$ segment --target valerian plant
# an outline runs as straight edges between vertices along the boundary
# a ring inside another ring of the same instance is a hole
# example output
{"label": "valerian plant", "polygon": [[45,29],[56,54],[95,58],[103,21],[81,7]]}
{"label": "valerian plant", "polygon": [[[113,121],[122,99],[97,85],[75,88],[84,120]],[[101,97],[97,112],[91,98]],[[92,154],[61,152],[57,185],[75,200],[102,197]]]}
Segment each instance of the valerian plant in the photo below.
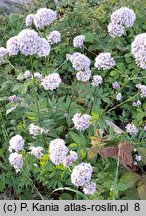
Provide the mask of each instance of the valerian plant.
{"label": "valerian plant", "polygon": [[135,1],[107,1],[88,1],[82,0],[78,1],[70,0],[48,5],[42,1],[40,7],[37,3],[31,11],[27,8],[25,16],[13,14],[3,20],[5,24],[2,31],[4,35],[0,49],[1,78],[0,97],[1,146],[0,151],[0,174],[1,180],[0,187],[1,193],[9,189],[15,199],[32,199],[36,196],[43,199],[145,199],[146,185],[146,148],[145,144],[146,118],[145,110],[146,84],[145,78],[146,74],[146,35],[145,31],[146,27],[144,8]]}

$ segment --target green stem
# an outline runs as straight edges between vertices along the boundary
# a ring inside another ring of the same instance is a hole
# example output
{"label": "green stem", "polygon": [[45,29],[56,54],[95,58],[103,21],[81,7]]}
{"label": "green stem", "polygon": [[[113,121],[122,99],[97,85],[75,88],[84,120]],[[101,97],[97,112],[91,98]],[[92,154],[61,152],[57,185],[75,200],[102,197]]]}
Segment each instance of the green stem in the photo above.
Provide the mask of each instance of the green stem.
{"label": "green stem", "polygon": [[124,104],[129,101],[133,100],[139,93],[139,92],[136,94],[132,97],[131,97],[128,99],[122,102],[114,107],[110,109],[106,112],[104,113],[106,114],[120,106]]}
{"label": "green stem", "polygon": [[114,100],[112,99],[115,99],[118,93],[123,90],[123,89],[131,79],[134,75],[134,72],[133,72],[130,77],[130,78],[126,80],[124,84],[122,86],[111,99],[111,100],[107,105],[104,110],[103,114],[101,116],[102,119],[103,115],[105,115],[105,112],[106,114],[109,107],[110,106],[112,101]]}
{"label": "green stem", "polygon": [[38,102],[37,87],[35,80],[34,73],[33,60],[31,56],[30,58],[31,70],[32,74],[32,78],[34,89],[34,93],[33,91],[34,95],[34,102],[37,114],[38,123],[41,128],[41,126],[40,115]]}
{"label": "green stem", "polygon": [[87,47],[83,46],[84,48],[85,49],[89,52],[95,56],[96,56],[98,55],[88,49]]}
{"label": "green stem", "polygon": [[[94,104],[94,99],[90,108],[89,115],[91,114]],[[93,100],[95,95],[96,89],[96,87],[94,87],[93,96]],[[91,103],[91,98],[90,101]]]}
{"label": "green stem", "polygon": [[118,156],[117,162],[116,173],[114,181],[113,192],[112,199],[115,200],[115,196],[117,184],[118,177],[119,169],[119,158]]}
{"label": "green stem", "polygon": [[60,66],[56,68],[53,72],[54,73],[65,64],[68,60],[65,60]]}

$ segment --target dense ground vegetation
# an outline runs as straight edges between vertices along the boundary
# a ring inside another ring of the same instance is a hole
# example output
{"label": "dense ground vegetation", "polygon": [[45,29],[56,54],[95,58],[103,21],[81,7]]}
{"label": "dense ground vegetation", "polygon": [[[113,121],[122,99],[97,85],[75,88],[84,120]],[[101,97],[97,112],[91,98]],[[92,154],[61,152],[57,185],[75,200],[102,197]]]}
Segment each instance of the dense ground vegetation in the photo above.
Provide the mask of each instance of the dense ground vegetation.
{"label": "dense ground vegetation", "polygon": [[[61,0],[57,9],[52,0],[37,1],[31,8],[26,6],[21,14],[14,14],[6,15],[4,10],[0,20],[0,32],[1,38],[0,47],[10,47],[7,42],[11,38],[18,35],[21,40],[21,47],[16,56],[7,49],[8,54],[1,60],[0,73],[0,193],[7,191],[16,199],[34,199],[36,194],[36,198],[49,199],[146,199],[146,86],[146,56],[141,60],[141,64],[136,61],[132,52],[131,46],[136,36],[146,32],[146,1],[128,0],[115,1],[77,0]],[[113,37],[107,32],[112,13],[122,7],[127,7],[133,10],[136,16],[132,26],[124,27],[124,33],[119,37]],[[26,27],[25,19],[28,14],[36,14],[38,9],[46,7],[57,11],[57,17],[50,25],[39,28],[35,23]],[[26,49],[25,45],[27,42],[22,40],[21,31],[27,28],[36,31],[38,43],[34,44],[40,48],[32,54],[27,53],[31,46]],[[107,68],[104,68],[104,56],[100,65],[96,58],[100,53],[112,53],[107,62]],[[47,36],[54,30],[60,33],[54,43]],[[77,173],[81,166],[85,167],[79,174],[87,175],[87,179],[82,179],[82,184]],[[74,38],[83,34],[83,43],[78,45]],[[19,164],[15,165],[14,158],[10,159],[10,155],[19,156]],[[73,53],[80,53],[76,63]],[[50,45],[45,41],[44,50],[42,38],[46,38]],[[146,37],[141,49],[146,49]],[[86,70],[87,74],[82,75]],[[84,72],[79,74],[80,70]]]}

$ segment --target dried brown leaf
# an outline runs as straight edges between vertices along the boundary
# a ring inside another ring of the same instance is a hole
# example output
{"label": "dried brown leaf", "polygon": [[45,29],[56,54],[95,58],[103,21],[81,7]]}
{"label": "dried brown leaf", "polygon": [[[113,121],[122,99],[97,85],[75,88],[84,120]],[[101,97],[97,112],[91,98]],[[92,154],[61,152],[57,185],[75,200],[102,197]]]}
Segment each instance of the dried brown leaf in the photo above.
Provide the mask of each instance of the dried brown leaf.
{"label": "dried brown leaf", "polygon": [[133,162],[132,153],[133,149],[134,151],[134,146],[129,142],[125,141],[121,141],[123,142],[119,143],[118,148],[119,146],[119,150],[118,153],[120,162],[123,166],[128,167],[126,166],[131,166]]}
{"label": "dried brown leaf", "polygon": [[114,147],[108,147],[104,148],[98,151],[98,152],[100,155],[100,156],[104,158],[109,157],[114,157],[118,155],[118,148]]}

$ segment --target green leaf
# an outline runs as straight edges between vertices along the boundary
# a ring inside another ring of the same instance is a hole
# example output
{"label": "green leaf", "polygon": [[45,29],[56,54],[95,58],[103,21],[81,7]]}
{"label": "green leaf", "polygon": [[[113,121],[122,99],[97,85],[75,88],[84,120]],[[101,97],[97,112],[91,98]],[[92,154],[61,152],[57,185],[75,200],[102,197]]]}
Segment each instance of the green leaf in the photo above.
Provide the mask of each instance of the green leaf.
{"label": "green leaf", "polygon": [[144,147],[137,147],[137,152],[138,150],[139,156],[140,154],[142,159],[141,159],[145,164],[146,162],[146,148]]}
{"label": "green leaf", "polygon": [[67,193],[64,193],[60,195],[59,199],[62,200],[72,200],[73,198],[71,194]]}
{"label": "green leaf", "polygon": [[87,142],[85,137],[83,136],[85,135],[80,134],[82,135],[79,135],[74,132],[69,132],[69,134],[75,143],[79,144],[80,145],[85,145]]}

